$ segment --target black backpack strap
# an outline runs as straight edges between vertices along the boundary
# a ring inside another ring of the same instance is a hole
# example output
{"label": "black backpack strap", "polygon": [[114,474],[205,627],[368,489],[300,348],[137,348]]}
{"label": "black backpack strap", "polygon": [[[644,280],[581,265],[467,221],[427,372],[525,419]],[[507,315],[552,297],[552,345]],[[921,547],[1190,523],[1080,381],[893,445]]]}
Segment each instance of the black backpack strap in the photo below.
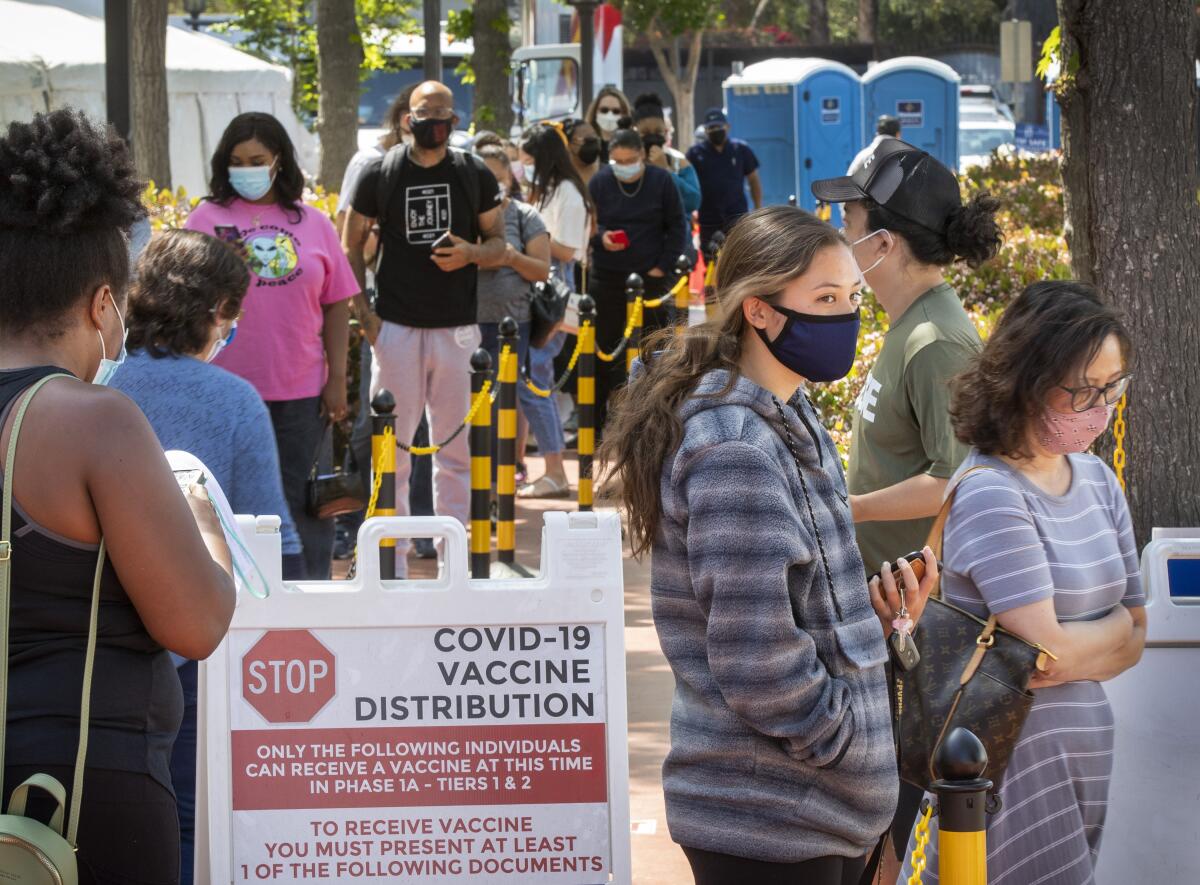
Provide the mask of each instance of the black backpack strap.
{"label": "black backpack strap", "polygon": [[386,222],[391,201],[399,185],[408,156],[408,145],[403,143],[394,146],[388,150],[383,159],[377,189],[377,222],[381,228]]}
{"label": "black backpack strap", "polygon": [[470,241],[478,241],[480,233],[479,221],[480,207],[480,173],[478,163],[482,163],[468,152],[453,148],[449,148],[452,164],[459,179],[460,184],[465,192],[470,213]]}

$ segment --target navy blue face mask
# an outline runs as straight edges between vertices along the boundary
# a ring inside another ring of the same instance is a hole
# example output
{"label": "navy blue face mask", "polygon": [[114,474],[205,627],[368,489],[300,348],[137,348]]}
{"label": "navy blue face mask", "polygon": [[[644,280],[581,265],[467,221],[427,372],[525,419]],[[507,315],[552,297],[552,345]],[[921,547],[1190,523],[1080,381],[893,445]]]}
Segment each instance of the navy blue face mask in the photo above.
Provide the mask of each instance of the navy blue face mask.
{"label": "navy blue face mask", "polygon": [[756,328],[757,333],[773,356],[785,367],[812,382],[831,382],[845,377],[852,367],[856,353],[860,322],[860,313],[857,309],[852,313],[832,315],[811,315],[772,305],[772,309],[786,317],[786,322],[774,341],[770,340],[764,329]]}

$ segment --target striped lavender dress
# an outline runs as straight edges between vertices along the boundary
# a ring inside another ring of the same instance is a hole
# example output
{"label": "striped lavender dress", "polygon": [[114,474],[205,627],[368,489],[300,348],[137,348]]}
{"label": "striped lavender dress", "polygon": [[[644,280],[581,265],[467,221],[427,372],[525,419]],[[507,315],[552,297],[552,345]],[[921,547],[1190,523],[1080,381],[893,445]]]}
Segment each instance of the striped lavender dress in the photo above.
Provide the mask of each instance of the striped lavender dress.
{"label": "striped lavender dress", "polygon": [[[966,477],[953,505],[947,527],[943,589],[946,600],[982,616],[1053,598],[1060,622],[1100,618],[1118,604],[1134,607],[1145,605],[1130,517],[1123,493],[1108,466],[1092,455],[1070,455],[1073,479],[1066,495],[1050,496],[1000,460],[972,451],[958,472],[977,465],[995,468]],[[1104,825],[1113,752],[1113,714],[1100,683],[1082,681],[1039,691],[1000,788],[1003,809],[989,817],[987,836],[989,885],[1092,885]],[[938,882],[936,818],[934,817],[923,882]],[[899,883],[907,883],[914,844],[912,837]]]}

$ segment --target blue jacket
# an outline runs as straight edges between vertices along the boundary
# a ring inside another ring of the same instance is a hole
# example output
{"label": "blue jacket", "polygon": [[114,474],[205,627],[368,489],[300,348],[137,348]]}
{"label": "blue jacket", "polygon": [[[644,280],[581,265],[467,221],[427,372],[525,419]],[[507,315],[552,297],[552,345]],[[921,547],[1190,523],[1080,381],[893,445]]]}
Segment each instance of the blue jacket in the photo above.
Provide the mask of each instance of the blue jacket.
{"label": "blue jacket", "polygon": [[881,627],[870,605],[838,453],[809,402],[798,393],[784,409],[797,448],[833,582],[831,592],[797,470],[772,395],[743,376],[726,392],[727,371],[709,372],[680,410],[685,432],[678,450],[665,460],[661,483],[663,517],[652,551],[652,608],[660,642],[676,678],[671,724],[671,747],[662,771],[671,838],[685,846],[773,862],[797,862],[828,855],[863,856],[890,824],[896,804],[898,785],[884,668],[886,649]]}

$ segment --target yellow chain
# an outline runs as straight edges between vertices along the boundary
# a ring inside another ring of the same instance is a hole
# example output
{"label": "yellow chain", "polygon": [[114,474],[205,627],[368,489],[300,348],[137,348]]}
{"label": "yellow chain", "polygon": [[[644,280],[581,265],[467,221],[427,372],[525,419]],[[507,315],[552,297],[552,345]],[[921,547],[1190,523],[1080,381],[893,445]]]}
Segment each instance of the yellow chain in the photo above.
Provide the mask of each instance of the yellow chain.
{"label": "yellow chain", "polygon": [[1127,426],[1124,415],[1127,404],[1128,394],[1124,394],[1118,404],[1113,429],[1115,444],[1113,455],[1113,467],[1118,481],[1123,491],[1127,489],[1124,475],[1124,471],[1127,461],[1125,446],[1125,441]]}
{"label": "yellow chain", "polygon": [[[624,331],[622,342],[629,339],[632,335],[635,326],[640,325],[642,316],[643,300],[639,297],[635,301],[633,310],[629,321]],[[604,362],[613,362],[617,357],[621,344],[619,341],[612,353],[606,354],[597,347],[595,355]]]}
{"label": "yellow chain", "polygon": [[661,307],[668,298],[674,303],[674,296],[679,295],[679,289],[688,286],[688,276],[679,277],[679,282],[675,284],[667,294],[650,301],[643,301],[641,306],[650,308]]}
{"label": "yellow chain", "polygon": [[[371,493],[365,516],[368,519],[374,516],[377,505],[377,501],[381,486],[383,471],[375,464],[373,471],[373,481]],[[385,451],[388,440],[394,437],[394,429],[390,426],[385,426],[382,434],[384,441]]]}
{"label": "yellow chain", "polygon": [[925,853],[930,836],[929,823],[933,813],[932,803],[927,801],[924,810],[916,823],[916,842],[911,859],[913,872],[907,881],[907,885],[922,885],[922,876],[927,864]]}
{"label": "yellow chain", "polygon": [[[563,380],[571,374],[575,368],[582,351],[583,336],[580,334],[576,336],[576,346],[567,366]],[[547,398],[551,396],[554,391],[549,389],[543,389],[534,384],[531,380],[525,377],[524,382],[527,389],[535,395],[541,398]],[[580,328],[580,332],[591,325],[590,321],[585,321]]]}
{"label": "yellow chain", "polygon": [[[461,423],[466,426],[471,423],[485,402],[491,403],[490,394],[491,380],[486,380],[474,400],[469,412]],[[442,445],[432,445],[423,447],[413,446],[408,449],[409,454],[419,456],[434,455],[440,451]]]}

